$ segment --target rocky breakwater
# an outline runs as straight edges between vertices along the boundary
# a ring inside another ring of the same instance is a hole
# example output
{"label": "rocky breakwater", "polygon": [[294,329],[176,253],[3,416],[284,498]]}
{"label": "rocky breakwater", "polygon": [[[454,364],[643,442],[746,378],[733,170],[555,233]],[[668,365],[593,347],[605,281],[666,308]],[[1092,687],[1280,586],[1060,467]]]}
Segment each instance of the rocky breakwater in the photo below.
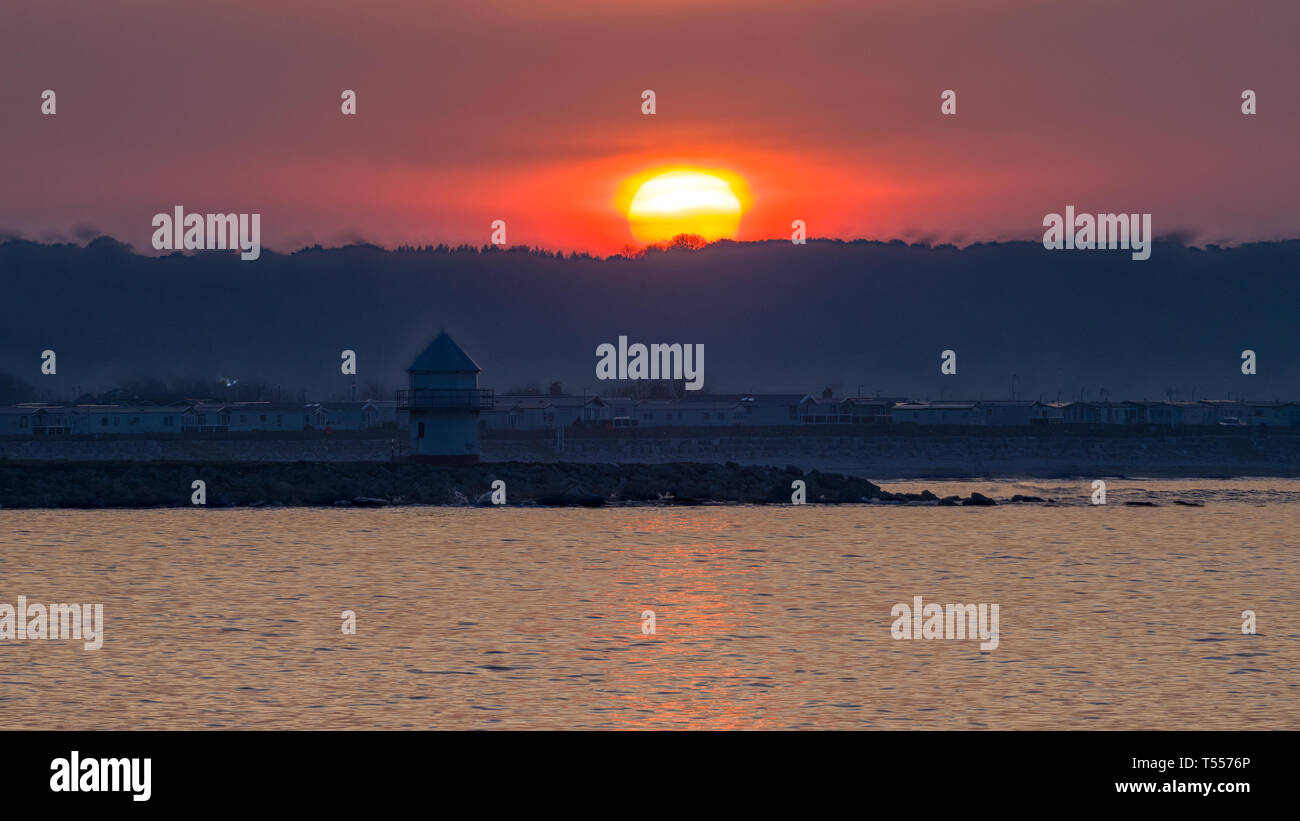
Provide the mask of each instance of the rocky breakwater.
{"label": "rocky breakwater", "polygon": [[865,479],[820,471],[805,473],[796,467],[744,466],[736,464],[667,463],[661,464],[490,463],[457,467],[382,462],[364,463],[314,462],[281,463],[213,462],[0,462],[0,508],[104,508],[193,507],[197,482],[202,482],[204,504],[209,507],[445,505],[493,505],[493,493],[507,505],[596,506],[636,504],[679,505],[718,504],[791,504],[799,482],[807,504],[849,504],[992,505],[995,501],[979,494],[941,498],[932,493],[891,493]]}

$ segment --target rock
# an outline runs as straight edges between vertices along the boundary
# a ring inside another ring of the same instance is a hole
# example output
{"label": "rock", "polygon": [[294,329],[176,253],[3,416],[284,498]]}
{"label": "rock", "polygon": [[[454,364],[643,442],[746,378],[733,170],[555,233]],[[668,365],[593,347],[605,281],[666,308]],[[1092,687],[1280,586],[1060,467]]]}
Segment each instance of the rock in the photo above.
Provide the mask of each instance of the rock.
{"label": "rock", "polygon": [[920,493],[905,493],[893,494],[894,500],[903,501],[909,503],[915,503],[936,502],[940,499],[929,490],[925,490]]}
{"label": "rock", "polygon": [[564,495],[550,495],[540,497],[536,500],[536,504],[544,506],[557,507],[566,507],[577,506],[579,500],[575,497]]}
{"label": "rock", "polygon": [[602,507],[605,503],[605,499],[600,496],[583,496],[566,494],[541,497],[535,501],[540,505],[558,507]]}
{"label": "rock", "polygon": [[996,505],[995,500],[977,492],[972,492],[971,495],[962,502],[963,506],[989,506]]}
{"label": "rock", "polygon": [[[512,505],[538,501],[559,506],[599,506],[607,499],[619,502],[694,505],[720,503],[789,505],[794,478],[804,478],[809,503],[837,504],[888,501],[892,503],[938,503],[938,497],[928,491],[905,495],[886,493],[867,479],[820,471],[802,475],[776,466],[691,463],[611,464],[502,462],[456,467],[412,463],[308,462],[291,463],[205,463],[200,470],[209,482],[209,506],[248,505],[371,507],[398,505],[484,505],[491,500],[483,491],[496,477],[508,483]],[[197,465],[182,462],[72,463],[17,464],[0,462],[0,503],[5,507],[70,507],[75,508],[175,506],[189,501],[175,491],[178,486],[188,487]]]}
{"label": "rock", "polygon": [[1127,506],[1148,507],[1158,507],[1156,503],[1148,501],[1127,501],[1123,504]]}
{"label": "rock", "polygon": [[1013,503],[1041,503],[1045,501],[1043,498],[1037,496],[1016,494],[1009,500]]}

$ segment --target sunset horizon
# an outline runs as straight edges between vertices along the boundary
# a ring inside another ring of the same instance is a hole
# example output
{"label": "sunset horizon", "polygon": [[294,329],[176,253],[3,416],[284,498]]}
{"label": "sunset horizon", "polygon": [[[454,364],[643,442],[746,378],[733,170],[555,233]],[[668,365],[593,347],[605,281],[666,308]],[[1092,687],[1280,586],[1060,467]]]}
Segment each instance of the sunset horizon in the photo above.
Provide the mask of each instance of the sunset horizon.
{"label": "sunset horizon", "polygon": [[[815,800],[872,793],[909,811],[1138,808],[1131,794],[1193,795],[1224,815],[1286,794],[1300,718],[1300,638],[1288,613],[1300,584],[1300,0],[220,0],[2,0],[0,15],[0,701],[1,764],[18,801],[91,817],[121,808],[370,815],[417,802],[437,814],[458,800],[535,812],[575,796],[615,810],[686,778],[734,815],[786,795],[819,821]],[[560,747],[578,738],[591,748],[580,761]]]}
{"label": "sunset horizon", "polygon": [[[151,0],[115,11],[76,1],[61,11],[19,13],[24,35],[0,55],[0,109],[36,114],[9,119],[0,170],[7,182],[0,234],[47,242],[101,233],[145,250],[153,214],[178,204],[203,212],[261,212],[265,246],[285,250],[362,241],[380,245],[487,244],[498,219],[507,225],[507,244],[608,255],[640,241],[615,203],[628,180],[662,168],[714,169],[744,181],[751,197],[732,239],[787,239],[799,219],[810,237],[955,243],[1032,239],[1044,215],[1071,203],[1089,211],[1154,212],[1157,233],[1216,245],[1295,238],[1289,215],[1300,181],[1288,157],[1300,119],[1293,92],[1265,81],[1300,73],[1295,50],[1267,46],[1285,30],[1285,4],[1260,3],[1238,12],[1204,2],[1194,27],[1169,0],[1049,13],[1022,0],[993,3],[978,17],[939,0],[926,0],[930,18],[893,3],[827,2],[839,24],[789,28],[784,3],[717,0],[694,5],[688,27],[679,4],[638,0],[616,8],[579,0],[568,15],[546,17],[513,0],[478,3],[475,11],[430,10],[407,0],[388,2],[389,13],[355,18],[345,2],[283,1],[283,13],[243,26],[258,6],[236,1],[217,14],[202,10],[160,42],[148,33],[180,13]],[[241,62],[212,73],[174,72],[177,61],[222,65],[222,51],[208,35],[238,30]],[[1123,9],[1133,31],[1161,31],[1157,45],[1104,25],[1103,8]],[[112,18],[123,41],[108,43],[67,16]],[[836,30],[864,25],[873,33],[865,50],[849,46]],[[283,46],[305,24],[293,64],[276,68]],[[1258,96],[1259,116],[1241,116],[1243,88]],[[39,116],[45,90],[57,94],[57,116]],[[727,36],[739,25],[748,33],[743,47]],[[1124,82],[1135,74],[1147,78],[1143,90]],[[667,65],[656,58],[665,46],[676,56]],[[1061,70],[1084,82],[1062,87]],[[82,60],[95,60],[96,72],[76,70]],[[1105,54],[1090,47],[1104,31]]]}

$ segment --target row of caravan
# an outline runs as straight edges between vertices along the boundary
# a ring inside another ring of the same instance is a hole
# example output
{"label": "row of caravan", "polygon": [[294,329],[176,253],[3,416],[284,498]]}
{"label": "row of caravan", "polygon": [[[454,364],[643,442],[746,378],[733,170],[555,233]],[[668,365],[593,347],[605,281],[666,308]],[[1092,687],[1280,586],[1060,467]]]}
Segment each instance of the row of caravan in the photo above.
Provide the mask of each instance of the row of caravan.
{"label": "row of caravan", "polygon": [[[624,428],[849,425],[1018,427],[1044,425],[1081,425],[1159,427],[1251,426],[1300,427],[1300,402],[1220,400],[1179,401],[1053,402],[1014,400],[928,402],[899,398],[844,398],[791,394],[707,396],[676,400],[583,396],[492,395],[489,390],[476,393],[490,398],[459,409],[477,415],[477,426],[482,432],[544,430],[577,426],[610,429]],[[396,430],[408,428],[409,400],[338,401],[300,404],[263,402],[221,403],[185,401],[167,405],[77,405],[30,403],[0,408],[0,436],[55,435],[94,435]]]}
{"label": "row of caravan", "polygon": [[255,432],[282,432],[360,430],[389,427],[397,428],[397,402],[372,401],[301,404],[261,402],[229,403],[183,402],[166,405],[67,405],[31,403],[0,408],[0,435],[101,435]]}
{"label": "row of caravan", "polygon": [[481,412],[481,427],[486,430],[539,430],[578,425],[612,428],[846,425],[895,425],[1009,427],[1065,424],[1182,427],[1250,425],[1284,427],[1300,425],[1300,402],[1248,402],[1235,400],[1083,402],[1045,402],[1026,400],[920,401],[903,398],[847,398],[792,394],[706,396],[674,400],[638,400],[592,396],[521,396],[497,395],[492,409]]}

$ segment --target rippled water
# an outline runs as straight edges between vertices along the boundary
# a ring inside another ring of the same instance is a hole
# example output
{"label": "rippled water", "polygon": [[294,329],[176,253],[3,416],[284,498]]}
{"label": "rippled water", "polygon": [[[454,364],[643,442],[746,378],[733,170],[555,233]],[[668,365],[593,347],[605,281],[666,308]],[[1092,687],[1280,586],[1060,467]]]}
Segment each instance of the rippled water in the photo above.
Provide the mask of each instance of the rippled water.
{"label": "rippled water", "polygon": [[[289,728],[1300,728],[1300,635],[1291,616],[1300,600],[1300,481],[1112,481],[1106,507],[1085,505],[1089,489],[1078,482],[908,482],[888,489],[1064,497],[1071,505],[980,508],[852,506],[571,509],[312,509],[0,512],[0,601],[103,602],[106,622],[103,649],[89,652],[75,641],[0,641],[0,728],[88,729]],[[891,607],[919,595],[928,601],[1000,604],[1000,647],[981,653],[975,640],[893,640]],[[1259,635],[1242,635],[1240,614],[1257,612]],[[357,635],[342,635],[340,612],[356,611]],[[655,610],[657,634],[641,634],[641,612]],[[1124,506],[1134,499],[1154,499],[1156,508]],[[1203,507],[1173,507],[1174,499],[1203,502]]]}

